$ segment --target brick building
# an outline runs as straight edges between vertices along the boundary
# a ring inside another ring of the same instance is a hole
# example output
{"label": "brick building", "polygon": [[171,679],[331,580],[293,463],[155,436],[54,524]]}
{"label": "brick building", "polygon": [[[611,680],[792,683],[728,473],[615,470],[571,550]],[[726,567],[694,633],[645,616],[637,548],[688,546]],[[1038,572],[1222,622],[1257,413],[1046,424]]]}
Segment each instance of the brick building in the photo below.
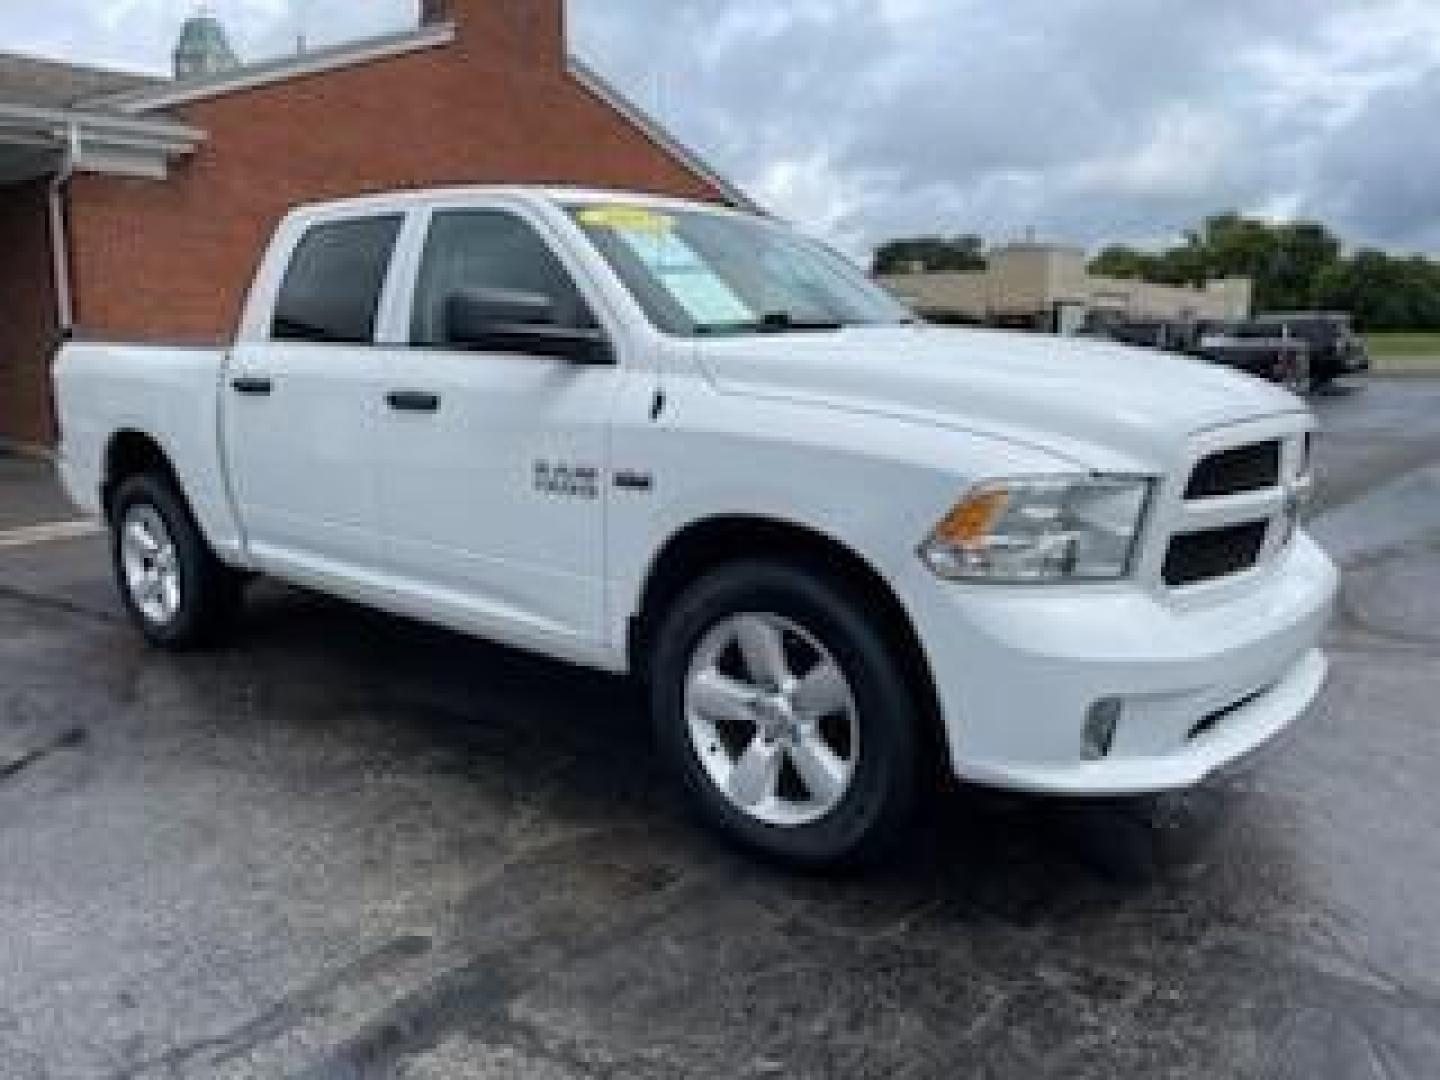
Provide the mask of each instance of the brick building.
{"label": "brick building", "polygon": [[138,340],[215,342],[231,333],[256,262],[275,223],[295,203],[403,187],[496,182],[526,182],[623,187],[744,205],[744,197],[568,51],[563,0],[427,0],[418,29],[196,80],[162,81],[0,56],[0,440],[41,445],[55,438],[47,365],[64,332]]}

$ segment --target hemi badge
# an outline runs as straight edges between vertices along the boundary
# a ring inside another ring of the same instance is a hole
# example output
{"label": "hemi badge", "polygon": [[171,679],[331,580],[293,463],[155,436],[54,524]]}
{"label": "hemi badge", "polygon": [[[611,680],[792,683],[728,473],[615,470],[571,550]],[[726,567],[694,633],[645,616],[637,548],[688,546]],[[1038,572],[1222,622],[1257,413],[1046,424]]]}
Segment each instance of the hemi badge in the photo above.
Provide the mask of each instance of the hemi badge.
{"label": "hemi badge", "polygon": [[640,492],[649,491],[653,488],[653,478],[651,474],[627,470],[617,471],[614,478],[615,486],[620,489]]}

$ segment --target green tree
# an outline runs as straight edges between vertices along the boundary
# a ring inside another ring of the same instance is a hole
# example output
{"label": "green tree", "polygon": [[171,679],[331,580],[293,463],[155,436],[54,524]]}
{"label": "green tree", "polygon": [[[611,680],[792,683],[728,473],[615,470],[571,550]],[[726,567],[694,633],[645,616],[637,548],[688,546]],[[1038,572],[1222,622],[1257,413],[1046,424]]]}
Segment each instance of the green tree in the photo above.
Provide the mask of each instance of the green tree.
{"label": "green tree", "polygon": [[986,266],[984,239],[974,235],[961,235],[951,238],[928,236],[896,239],[883,244],[876,250],[871,272],[878,277],[910,273],[918,269],[926,273],[952,273],[982,271]]}
{"label": "green tree", "polygon": [[1124,279],[1157,280],[1158,269],[1156,256],[1124,245],[1114,245],[1104,248],[1092,262],[1090,268],[1092,273],[1102,276]]}
{"label": "green tree", "polygon": [[1270,292],[1265,307],[1282,310],[1305,309],[1315,305],[1317,284],[1323,272],[1340,261],[1342,253],[1342,243],[1322,223],[1301,220],[1280,225],[1277,229],[1278,247],[1277,256],[1264,286]]}
{"label": "green tree", "polygon": [[1315,293],[1316,303],[1322,307],[1351,311],[1359,328],[1372,331],[1409,331],[1440,330],[1440,265],[1422,257],[1397,258],[1377,249],[1364,249],[1327,267],[1318,277]]}
{"label": "green tree", "polygon": [[1257,307],[1262,310],[1305,309],[1315,305],[1320,275],[1340,262],[1342,249],[1339,239],[1321,223],[1310,221],[1275,223],[1227,211],[1207,218],[1198,229],[1187,233],[1183,243],[1153,254],[1115,246],[1102,251],[1091,266],[1095,272],[1123,277],[1136,277],[1164,284],[1200,286],[1210,280],[1233,276],[1250,277],[1255,283]]}

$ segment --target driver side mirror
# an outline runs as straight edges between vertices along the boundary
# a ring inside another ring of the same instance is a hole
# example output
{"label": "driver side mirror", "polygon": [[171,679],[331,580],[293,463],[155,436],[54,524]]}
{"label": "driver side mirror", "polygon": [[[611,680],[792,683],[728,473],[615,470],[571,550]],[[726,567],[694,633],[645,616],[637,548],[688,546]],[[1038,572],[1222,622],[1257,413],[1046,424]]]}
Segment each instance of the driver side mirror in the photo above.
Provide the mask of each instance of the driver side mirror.
{"label": "driver side mirror", "polygon": [[445,301],[444,314],[445,339],[448,343],[468,349],[560,358],[581,364],[603,365],[614,362],[611,347],[602,330],[559,326],[554,301],[544,294],[510,290],[467,288],[452,293]]}

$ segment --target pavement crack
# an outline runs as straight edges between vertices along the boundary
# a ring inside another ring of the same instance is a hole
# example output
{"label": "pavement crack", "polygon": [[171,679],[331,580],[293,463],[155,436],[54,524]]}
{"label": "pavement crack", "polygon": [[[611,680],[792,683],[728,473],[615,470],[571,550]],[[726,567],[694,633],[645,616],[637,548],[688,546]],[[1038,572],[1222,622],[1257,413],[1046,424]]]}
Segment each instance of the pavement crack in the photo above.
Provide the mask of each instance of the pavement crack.
{"label": "pavement crack", "polygon": [[366,983],[425,955],[432,949],[429,937],[406,935],[398,938],[319,978],[289,997],[273,1005],[229,1034],[202,1039],[166,1050],[157,1056],[133,1064],[115,1076],[114,1080],[133,1080],[159,1067],[172,1074],[202,1059],[207,1067],[217,1067],[245,1057],[258,1048],[275,1042],[303,1025],[309,1019],[326,1011],[330,999],[339,988],[354,983]]}
{"label": "pavement crack", "polygon": [[713,884],[700,878],[671,883],[648,901],[635,903],[596,925],[578,926],[557,940],[540,933],[510,945],[487,950],[435,977],[429,983],[400,999],[307,1069],[293,1075],[292,1080],[368,1080],[394,1076],[399,1064],[437,1046],[448,1034],[460,1030],[515,1034],[518,1027],[510,1014],[514,1002],[534,985],[538,974],[594,956],[634,939],[637,930],[707,895]]}
{"label": "pavement crack", "polygon": [[42,608],[109,624],[120,621],[120,617],[114,612],[98,610],[66,599],[27,592],[0,584],[0,599],[28,606]]}
{"label": "pavement crack", "polygon": [[66,750],[78,749],[86,743],[89,736],[85,728],[74,728],[66,731],[51,741],[8,761],[0,762],[0,782],[8,781],[55,753]]}

